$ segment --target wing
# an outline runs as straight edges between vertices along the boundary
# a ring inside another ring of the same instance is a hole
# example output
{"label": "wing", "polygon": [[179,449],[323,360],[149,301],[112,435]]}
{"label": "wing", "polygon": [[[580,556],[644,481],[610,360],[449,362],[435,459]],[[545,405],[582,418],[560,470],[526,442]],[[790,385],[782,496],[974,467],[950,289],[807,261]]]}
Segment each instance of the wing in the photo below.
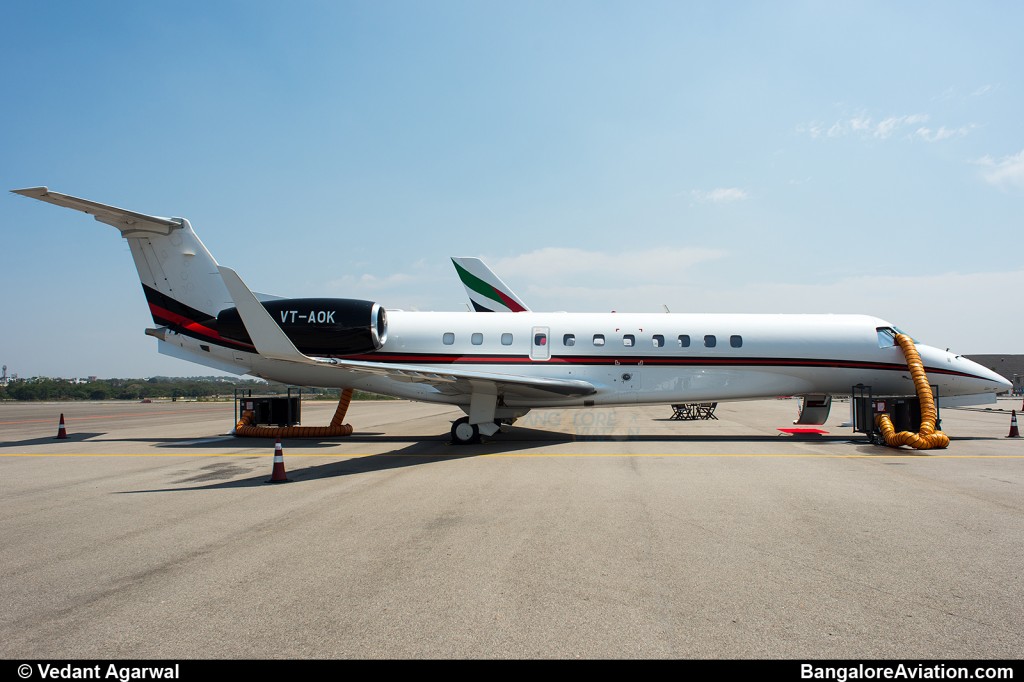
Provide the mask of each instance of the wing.
{"label": "wing", "polygon": [[358,373],[386,376],[394,380],[430,384],[441,393],[455,395],[461,394],[470,395],[475,391],[493,390],[500,394],[532,399],[544,399],[585,396],[596,392],[596,388],[587,381],[537,377],[434,367],[410,364],[399,364],[312,358],[299,352],[291,341],[237,274],[230,268],[219,266],[219,270],[248,333],[260,355],[277,360],[339,369]]}

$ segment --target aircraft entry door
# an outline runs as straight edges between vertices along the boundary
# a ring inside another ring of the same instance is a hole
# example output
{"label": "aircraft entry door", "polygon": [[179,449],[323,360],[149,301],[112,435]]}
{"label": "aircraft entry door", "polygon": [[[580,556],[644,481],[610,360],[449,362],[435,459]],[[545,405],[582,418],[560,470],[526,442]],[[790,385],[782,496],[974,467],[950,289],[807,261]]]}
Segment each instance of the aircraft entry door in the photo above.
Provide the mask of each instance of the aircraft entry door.
{"label": "aircraft entry door", "polygon": [[548,327],[532,327],[530,358],[536,361],[546,361],[550,359],[550,336]]}

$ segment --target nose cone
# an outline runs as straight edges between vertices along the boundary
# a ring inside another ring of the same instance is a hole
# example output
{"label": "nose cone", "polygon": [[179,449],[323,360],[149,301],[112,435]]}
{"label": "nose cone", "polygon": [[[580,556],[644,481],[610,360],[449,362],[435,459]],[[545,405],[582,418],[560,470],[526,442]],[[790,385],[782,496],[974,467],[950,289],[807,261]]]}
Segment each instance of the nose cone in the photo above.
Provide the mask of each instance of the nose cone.
{"label": "nose cone", "polygon": [[946,395],[968,395],[986,393],[1000,393],[1012,389],[1012,383],[997,373],[979,364],[964,357],[932,347],[919,345],[918,348],[927,369],[937,370],[950,380],[946,388]]}
{"label": "nose cone", "polygon": [[964,368],[962,371],[972,374],[976,380],[983,382],[986,386],[985,391],[997,392],[1007,391],[1012,388],[1012,383],[1002,376],[995,372],[975,362],[960,356],[959,361],[963,364]]}

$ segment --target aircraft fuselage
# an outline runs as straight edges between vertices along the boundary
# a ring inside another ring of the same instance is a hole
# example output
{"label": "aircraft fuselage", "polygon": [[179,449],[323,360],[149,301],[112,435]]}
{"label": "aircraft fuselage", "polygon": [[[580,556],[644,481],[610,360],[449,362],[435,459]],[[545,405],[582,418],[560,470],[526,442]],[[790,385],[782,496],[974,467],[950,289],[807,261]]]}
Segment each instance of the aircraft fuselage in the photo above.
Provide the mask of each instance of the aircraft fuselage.
{"label": "aircraft fuselage", "polygon": [[[811,314],[468,313],[388,311],[388,335],[379,350],[367,354],[335,356],[349,360],[484,371],[501,374],[583,380],[593,384],[597,392],[586,396],[524,400],[509,396],[502,404],[511,407],[612,405],[626,403],[661,404],[683,402],[738,400],[800,394],[848,394],[855,384],[870,386],[875,395],[914,395],[914,389],[901,350],[891,341],[891,323],[865,315]],[[383,376],[357,375],[335,367],[298,366],[235,350],[234,359],[244,361],[244,370],[265,378],[295,384],[359,388],[413,399],[458,404],[469,402],[465,395],[445,393],[430,385]],[[1005,380],[976,363],[943,350],[918,344],[928,377],[940,396],[991,394],[1006,389]]]}

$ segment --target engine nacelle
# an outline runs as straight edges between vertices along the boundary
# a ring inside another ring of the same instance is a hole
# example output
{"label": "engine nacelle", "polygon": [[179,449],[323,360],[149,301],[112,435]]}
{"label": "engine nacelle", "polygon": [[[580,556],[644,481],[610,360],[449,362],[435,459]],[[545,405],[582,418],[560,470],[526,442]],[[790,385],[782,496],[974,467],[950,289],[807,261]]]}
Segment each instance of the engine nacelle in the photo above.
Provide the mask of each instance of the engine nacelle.
{"label": "engine nacelle", "polygon": [[[375,302],[351,299],[316,298],[282,299],[262,302],[264,307],[301,353],[322,356],[349,355],[370,352],[378,349],[386,342],[387,322],[385,309]],[[235,307],[220,311],[217,320],[217,328],[220,336],[248,344],[252,342]]]}

